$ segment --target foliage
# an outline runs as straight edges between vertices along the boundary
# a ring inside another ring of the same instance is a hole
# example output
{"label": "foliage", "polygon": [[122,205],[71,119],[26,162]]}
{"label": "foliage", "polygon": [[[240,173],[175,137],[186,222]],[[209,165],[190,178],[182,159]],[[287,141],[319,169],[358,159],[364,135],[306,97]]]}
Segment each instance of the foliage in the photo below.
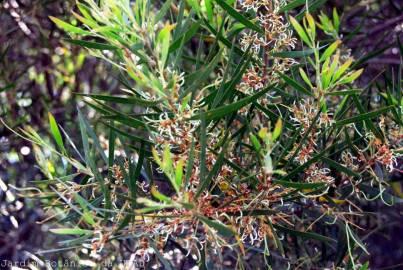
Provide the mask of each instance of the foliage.
{"label": "foliage", "polygon": [[[113,66],[123,86],[122,94],[81,94],[86,104],[100,115],[99,120],[108,135],[108,141],[101,141],[83,112],[77,109],[82,148],[76,147],[73,139],[61,129],[53,116],[49,114],[50,131],[54,139],[54,147],[29,126],[18,133],[37,146],[37,159],[46,180],[37,181],[40,200],[55,216],[53,233],[72,236],[62,243],[68,248],[82,252],[97,263],[106,262],[116,263],[129,255],[115,255],[111,253],[118,243],[127,243],[131,259],[170,269],[178,267],[177,259],[185,258],[201,268],[217,268],[225,261],[230,261],[230,268],[243,268],[252,263],[248,257],[265,264],[267,268],[291,268],[337,267],[365,269],[361,256],[368,251],[359,237],[359,220],[367,213],[359,207],[359,202],[377,200],[390,204],[399,199],[388,192],[388,174],[396,170],[397,160],[402,151],[402,112],[401,81],[399,77],[382,92],[383,98],[374,106],[367,103],[365,96],[366,89],[355,83],[363,72],[344,44],[340,32],[340,16],[335,8],[330,15],[323,13],[313,14],[320,6],[317,1],[166,1],[161,4],[145,0],[132,2],[125,0],[96,2],[86,0],[77,3],[78,12],[73,12],[77,24],[51,17],[55,25],[71,34],[66,42],[86,48],[88,52]],[[56,171],[41,153],[44,149],[51,151],[63,165],[63,171]],[[300,14],[292,11],[297,7],[302,7]],[[175,256],[168,257],[170,249]]]}

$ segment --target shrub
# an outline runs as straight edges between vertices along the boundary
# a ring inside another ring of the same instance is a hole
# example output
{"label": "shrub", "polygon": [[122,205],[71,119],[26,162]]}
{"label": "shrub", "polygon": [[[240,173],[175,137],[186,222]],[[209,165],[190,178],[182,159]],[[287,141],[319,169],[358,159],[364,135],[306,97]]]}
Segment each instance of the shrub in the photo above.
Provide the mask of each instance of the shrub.
{"label": "shrub", "polygon": [[[179,261],[185,261],[189,268],[196,265],[202,268],[245,268],[246,263],[257,268],[308,268],[322,267],[367,268],[359,258],[367,249],[359,237],[360,221],[365,214],[358,202],[378,200],[390,205],[395,198],[388,193],[388,174],[396,168],[396,159],[401,153],[402,98],[399,89],[386,87],[381,100],[375,104],[368,102],[356,81],[362,73],[361,62],[352,58],[340,35],[340,17],[335,8],[331,14],[312,15],[318,5],[305,5],[306,1],[209,1],[167,1],[161,4],[143,0],[132,2],[125,0],[96,2],[87,0],[77,4],[78,12],[74,14],[79,26],[51,17],[56,25],[71,34],[67,42],[87,48],[90,53],[112,64],[123,88],[122,95],[81,94],[89,108],[98,112],[108,138],[101,140],[79,108],[78,115],[83,147],[76,147],[69,135],[62,136],[54,117],[49,113],[50,128],[56,147],[43,140],[37,132],[29,128],[22,131],[22,135],[60,158],[64,170],[58,172],[38,148],[38,163],[48,180],[38,182],[42,203],[56,218],[51,233],[72,236],[63,242],[68,248],[75,249],[81,258],[87,257],[100,264],[106,262],[116,266],[125,259],[170,269],[179,267]],[[292,10],[301,6],[301,12],[297,14]]]}

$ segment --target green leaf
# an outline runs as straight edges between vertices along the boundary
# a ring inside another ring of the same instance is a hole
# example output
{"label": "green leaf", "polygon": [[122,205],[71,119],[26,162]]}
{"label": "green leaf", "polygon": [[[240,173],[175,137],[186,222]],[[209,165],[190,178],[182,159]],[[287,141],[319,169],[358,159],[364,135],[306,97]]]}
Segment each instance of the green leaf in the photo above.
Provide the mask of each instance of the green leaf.
{"label": "green leaf", "polygon": [[305,13],[305,17],[307,22],[308,22],[308,26],[305,26],[310,37],[313,43],[316,37],[316,28],[314,19],[310,13],[309,12],[309,11]]}
{"label": "green leaf", "polygon": [[315,1],[309,1],[308,5],[305,5],[305,6],[302,10],[296,17],[297,21],[298,20],[302,19],[304,15],[308,12],[312,13],[319,8],[329,0],[317,0]]}
{"label": "green leaf", "polygon": [[208,65],[202,68],[196,72],[197,77],[196,78],[190,86],[182,93],[181,93],[180,97],[183,98],[189,94],[190,93],[201,87],[201,86],[215,68],[219,62],[221,58],[221,55],[223,50],[220,50],[210,62]]}
{"label": "green leaf", "polygon": [[14,88],[16,85],[15,83],[12,83],[8,84],[5,86],[1,88],[0,89],[0,93],[1,93]]}
{"label": "green leaf", "polygon": [[139,98],[132,96],[114,96],[106,95],[94,94],[90,94],[74,93],[77,95],[89,97],[96,100],[99,100],[112,102],[120,104],[125,104],[136,105],[146,107],[152,107],[157,105],[161,102],[159,101],[152,101]]}
{"label": "green leaf", "polygon": [[230,98],[233,93],[236,89],[236,85],[240,82],[244,73],[249,66],[252,57],[249,53],[251,46],[251,44],[244,53],[238,63],[242,63],[244,64],[237,65],[236,69],[232,78],[229,82],[225,83],[229,68],[232,62],[232,58],[233,54],[232,53],[236,46],[231,47],[230,59],[228,60],[228,64],[224,74],[223,80],[218,90],[215,95],[211,108],[216,108],[218,105],[223,103],[226,99]]}
{"label": "green leaf", "polygon": [[112,129],[117,133],[118,133],[132,140],[137,142],[141,142],[146,144],[149,145],[153,145],[154,143],[146,139],[130,134],[126,132],[121,129],[114,127],[113,127],[108,124],[104,122],[103,123],[103,124]]}
{"label": "green leaf", "polygon": [[133,199],[134,198],[136,197],[137,187],[136,183],[139,179],[143,165],[145,157],[145,145],[146,144],[142,143],[139,151],[139,155],[135,169],[130,175],[130,179],[131,179],[133,183],[132,184],[133,189],[131,190],[132,194],[131,194]]}
{"label": "green leaf", "polygon": [[280,252],[283,257],[284,255],[284,249],[281,241],[279,237],[278,236],[277,231],[275,230],[271,220],[268,218],[266,219],[271,229],[273,235],[274,241],[274,243],[276,247]]}
{"label": "green leaf", "polygon": [[187,2],[192,8],[193,9],[198,13],[200,13],[200,8],[199,1],[197,0],[186,0]]}
{"label": "green leaf", "polygon": [[369,268],[369,261],[366,262],[361,266],[359,270],[368,270]]}
{"label": "green leaf", "polygon": [[332,167],[338,171],[338,172],[342,172],[346,174],[347,175],[355,177],[357,177],[361,176],[357,173],[331,159],[326,157],[322,157],[323,161],[331,167]]}
{"label": "green leaf", "polygon": [[308,36],[303,28],[299,23],[294,17],[290,16],[289,18],[292,25],[300,37],[308,46],[312,47],[312,44]]}
{"label": "green leaf", "polygon": [[91,206],[91,204],[80,195],[77,193],[73,193],[74,198],[75,200],[80,206],[83,210],[83,218],[87,224],[91,225],[95,225],[95,222],[90,211],[89,212],[87,205]]}
{"label": "green leaf", "polygon": [[173,41],[169,48],[169,52],[172,52],[178,49],[181,45],[182,44],[184,44],[190,40],[197,32],[200,26],[200,23],[198,22],[194,23],[193,23],[189,29],[185,32],[183,36],[178,37],[177,39]]}
{"label": "green leaf", "polygon": [[180,189],[181,185],[182,187],[183,174],[183,170],[184,160],[182,159],[180,159],[177,164],[175,170],[175,178],[176,186]]}
{"label": "green leaf", "polygon": [[51,20],[60,28],[68,32],[83,35],[91,35],[91,32],[86,31],[80,28],[76,27],[57,18],[52,16],[49,16],[50,20]]}
{"label": "green leaf", "polygon": [[88,137],[86,133],[85,125],[82,118],[84,118],[83,117],[79,108],[77,106],[78,113],[78,117],[80,129],[81,137],[84,150],[86,164],[88,165],[90,162],[90,157],[89,155],[90,151],[89,146]]}
{"label": "green leaf", "polygon": [[361,249],[368,255],[370,255],[370,254],[367,250],[364,244],[359,238],[359,237],[355,235],[355,234],[346,223],[346,231],[348,234]]}
{"label": "green leaf", "polygon": [[165,67],[169,52],[169,46],[171,38],[171,32],[174,27],[173,25],[168,24],[164,26],[164,27],[159,33],[157,39],[157,43],[159,44],[160,48],[160,69],[161,71]]}
{"label": "green leaf", "polygon": [[336,91],[325,93],[325,95],[330,96],[341,96],[354,95],[359,94],[363,91],[359,89],[349,89],[351,90],[346,90]]}
{"label": "green leaf", "polygon": [[163,269],[169,270],[173,270],[173,269],[170,263],[161,253],[158,247],[157,247],[152,239],[148,238],[149,240],[150,245],[153,249],[154,250],[156,255],[158,259],[162,264],[163,265]]}
{"label": "green leaf", "polygon": [[157,199],[162,202],[164,202],[168,204],[172,204],[172,200],[168,197],[165,195],[161,193],[157,190],[155,185],[154,184],[151,188],[150,193]]}
{"label": "green leaf", "polygon": [[127,116],[123,114],[121,115],[116,115],[108,116],[104,116],[105,119],[109,119],[114,120],[125,125],[129,127],[136,128],[145,128],[146,126],[146,124],[142,121],[132,117]]}
{"label": "green leaf", "polygon": [[86,230],[78,228],[57,228],[55,229],[49,229],[49,231],[55,234],[62,235],[89,235],[93,233],[92,231],[88,230]]}
{"label": "green leaf", "polygon": [[186,169],[185,179],[185,183],[184,187],[187,188],[189,182],[192,175],[194,160],[195,145],[196,143],[194,139],[195,138],[192,138],[192,142],[188,158]]}
{"label": "green leaf", "polygon": [[270,54],[274,57],[285,58],[300,58],[308,56],[313,54],[316,51],[313,49],[306,49],[308,50],[298,51],[289,51],[277,52],[273,52]]}
{"label": "green leaf", "polygon": [[71,39],[62,39],[69,43],[83,47],[91,49],[104,50],[115,50],[119,48],[116,46],[104,43],[93,42],[81,40]]}
{"label": "green leaf", "polygon": [[311,87],[312,89],[313,87],[312,83],[311,83],[309,78],[305,72],[302,68],[299,68],[299,72],[301,76],[305,83]]}
{"label": "green leaf", "polygon": [[321,62],[329,58],[336,50],[341,43],[341,40],[337,40],[333,43],[325,50],[320,59]]}
{"label": "green leaf", "polygon": [[245,26],[260,33],[264,33],[264,31],[258,26],[250,21],[237,11],[225,2],[226,1],[220,0],[216,0],[217,4],[221,6],[222,8],[228,12],[228,14],[241,23]]}
{"label": "green leaf", "polygon": [[291,2],[281,8],[280,7],[279,13],[281,13],[289,11],[294,9],[298,7],[306,4],[308,2],[305,0],[295,0]]}
{"label": "green leaf", "polygon": [[79,118],[80,123],[82,123],[84,127],[86,132],[92,139],[95,146],[105,163],[106,164],[108,164],[108,160],[99,140],[98,137],[95,132],[92,128],[88,121],[86,120],[82,114],[83,113],[79,113],[80,117]]}
{"label": "green leaf", "polygon": [[204,183],[205,181],[205,175],[207,170],[206,166],[206,162],[207,142],[207,131],[206,118],[204,114],[200,112],[200,117],[201,121],[199,137],[200,147],[199,161],[200,167],[199,179],[200,183]]}
{"label": "green leaf", "polygon": [[207,15],[207,16],[208,19],[211,23],[213,19],[213,12],[212,1],[214,0],[205,0],[204,2]]}
{"label": "green leaf", "polygon": [[281,118],[278,118],[277,122],[276,122],[274,130],[272,136],[272,140],[274,141],[281,135],[282,129],[282,122]]}
{"label": "green leaf", "polygon": [[88,137],[88,133],[92,138],[95,145],[100,152],[102,157],[106,164],[108,164],[108,160],[105,154],[95,133],[87,121],[84,117],[79,107],[77,107],[79,124],[80,128],[81,135],[85,156],[86,164],[91,170],[95,178],[98,182],[100,186],[105,199],[106,208],[110,208],[111,204],[109,191],[105,184],[103,177],[100,174],[96,165],[94,156],[90,150],[89,146]]}
{"label": "green leaf", "polygon": [[371,59],[377,56],[382,54],[382,53],[394,45],[391,44],[384,47],[374,51],[372,51],[366,54],[362,57],[356,61],[355,62],[352,66],[352,67],[350,68],[355,69],[362,66],[365,63]]}
{"label": "green leaf", "polygon": [[225,237],[228,237],[235,236],[235,232],[231,229],[229,228],[225,225],[218,221],[214,221],[207,218],[208,217],[200,216],[199,214],[198,219],[199,219],[208,226],[215,229],[220,234]]}
{"label": "green leaf", "polygon": [[299,166],[293,170],[285,176],[279,180],[284,181],[286,181],[292,178],[297,175],[301,172],[303,171],[311,165],[319,160],[325,155],[327,151],[333,147],[334,147],[334,145],[325,149],[318,154],[317,154],[309,160],[303,164]]}
{"label": "green leaf", "polygon": [[291,86],[296,90],[306,95],[313,96],[313,93],[306,89],[300,84],[291,78],[284,74],[280,73],[278,73],[283,80],[289,85]]}
{"label": "green leaf", "polygon": [[[379,138],[383,138],[383,135],[379,128],[374,125],[373,121],[369,118],[365,120],[365,123],[373,133],[374,134]],[[354,102],[359,113],[363,114],[367,113],[367,112],[359,100],[358,96],[356,95],[352,95],[353,102]]]}
{"label": "green leaf", "polygon": [[341,84],[345,84],[350,83],[354,81],[363,73],[364,69],[360,69],[360,70],[355,71],[352,73],[347,75],[343,78],[342,78],[340,82]]}
{"label": "green leaf", "polygon": [[361,121],[364,121],[369,119],[377,117],[380,115],[385,113],[395,107],[396,106],[391,105],[371,112],[359,114],[359,115],[346,119],[341,120],[336,122],[335,124],[338,128],[339,127],[349,124],[354,123]]}
{"label": "green leaf", "polygon": [[298,189],[300,190],[305,189],[313,189],[320,188],[326,186],[326,183],[322,182],[318,183],[308,183],[292,182],[281,180],[273,180],[273,183],[283,185],[281,186]]}
{"label": "green leaf", "polygon": [[[265,89],[251,96],[249,96],[231,104],[219,107],[215,109],[202,113],[206,118],[206,121],[209,121],[221,118],[233,112],[238,110],[243,107],[251,103],[259,98],[265,94],[270,90],[272,89],[274,85],[270,85]],[[195,115],[190,118],[189,120],[193,120],[200,119],[200,113],[199,115]]]}
{"label": "green leaf", "polygon": [[310,232],[306,232],[298,231],[291,229],[287,228],[277,224],[273,224],[274,228],[288,234],[298,237],[306,239],[312,239],[327,243],[337,242],[333,239],[322,235]]}
{"label": "green leaf", "polygon": [[201,179],[200,183],[195,195],[195,198],[198,198],[202,193],[209,185],[212,181],[215,176],[216,176],[223,164],[223,160],[227,145],[225,145],[222,149],[217,159],[207,177],[208,178],[202,179]]}
{"label": "green leaf", "polygon": [[[114,130],[113,129],[109,129],[109,134],[108,147],[109,145],[108,154],[108,166],[111,167],[113,166],[114,160],[115,143],[116,139],[116,134]],[[111,121],[111,126],[114,126],[113,121]]]}
{"label": "green leaf", "polygon": [[48,113],[49,120],[51,132],[59,148],[61,149],[62,153],[66,153],[66,149],[65,149],[61,134],[55,119],[53,115],[49,112]]}
{"label": "green leaf", "polygon": [[337,12],[337,10],[334,6],[333,11],[333,18],[334,26],[337,31],[339,31],[340,25],[340,21],[339,16]]}
{"label": "green leaf", "polygon": [[154,18],[154,22],[153,25],[157,24],[160,20],[162,20],[165,15],[169,9],[171,5],[172,1],[173,0],[167,0],[169,1],[165,1],[165,2],[162,7],[161,7],[159,11]]}
{"label": "green leaf", "polygon": [[260,151],[262,147],[257,137],[252,133],[251,132],[250,137],[252,144],[254,147],[257,153],[258,152]]}

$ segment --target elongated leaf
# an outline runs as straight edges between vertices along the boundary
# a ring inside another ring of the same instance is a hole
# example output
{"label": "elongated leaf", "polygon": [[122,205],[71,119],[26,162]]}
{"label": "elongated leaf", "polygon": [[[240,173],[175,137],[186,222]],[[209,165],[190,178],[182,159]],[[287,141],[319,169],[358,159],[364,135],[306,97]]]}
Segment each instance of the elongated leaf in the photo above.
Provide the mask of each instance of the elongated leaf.
{"label": "elongated leaf", "polygon": [[312,239],[327,243],[332,243],[337,241],[333,239],[322,235],[310,232],[303,232],[294,230],[277,224],[273,224],[273,225],[276,229],[281,231],[285,233],[306,239]]}
{"label": "elongated leaf", "polygon": [[250,21],[237,11],[225,2],[226,1],[220,0],[216,0],[217,4],[221,6],[223,9],[227,11],[229,15],[241,23],[245,26],[260,33],[261,33],[265,32],[258,26]]}
{"label": "elongated leaf", "polygon": [[322,158],[326,153],[329,149],[330,147],[326,149],[325,149],[321,152],[313,157],[309,160],[303,164],[299,166],[293,170],[288,174],[279,180],[283,181],[286,181],[291,179],[298,174],[303,171],[307,168],[312,164],[316,162]]}
{"label": "elongated leaf", "polygon": [[334,82],[336,81],[345,73],[352,63],[352,59],[348,59],[343,65],[339,67],[337,71],[336,71],[334,75],[333,73],[332,80]]}
{"label": "elongated leaf", "polygon": [[88,235],[93,233],[92,231],[88,230],[86,230],[78,228],[57,228],[53,229],[49,229],[50,232],[61,235]]}
{"label": "elongated leaf", "polygon": [[279,10],[280,13],[289,11],[294,9],[298,7],[306,4],[308,2],[305,0],[295,0],[291,2],[286,5]]}
{"label": "elongated leaf", "polygon": [[322,55],[320,59],[320,61],[323,61],[329,58],[336,50],[341,43],[341,40],[337,40],[329,46]]}
{"label": "elongated leaf", "polygon": [[377,50],[369,52],[370,53],[366,54],[361,58],[356,61],[355,62],[352,66],[352,67],[350,68],[355,69],[362,66],[364,64],[371,59],[379,55],[380,55],[392,46],[394,46],[391,44]]}
{"label": "elongated leaf", "polygon": [[328,1],[329,0],[316,0],[312,1],[309,1],[309,4],[305,6],[302,10],[296,17],[297,20],[301,20],[305,15],[307,12],[312,13],[314,12]]}
{"label": "elongated leaf", "polygon": [[226,146],[224,146],[213,167],[206,178],[201,181],[200,185],[195,195],[196,198],[198,198],[202,193],[209,185],[214,177],[216,176],[220,169],[223,164],[223,160],[226,149]]}
{"label": "elongated leaf", "polygon": [[275,52],[274,52],[270,54],[274,57],[285,58],[300,58],[308,56],[313,54],[315,50],[311,49],[306,49],[308,50],[298,51],[293,51]]}
{"label": "elongated leaf", "polygon": [[12,83],[8,84],[5,86],[1,88],[0,89],[0,93],[1,93],[14,88],[16,85],[15,83]]}
{"label": "elongated leaf", "polygon": [[323,161],[331,167],[332,167],[338,171],[341,172],[345,173],[347,175],[355,177],[358,177],[361,176],[357,173],[342,165],[326,157],[323,157]]}
{"label": "elongated leaf", "polygon": [[80,114],[79,121],[84,125],[86,133],[92,138],[94,144],[105,163],[106,164],[108,164],[108,160],[99,140],[98,137],[95,132],[92,128],[88,121],[86,120],[82,114],[81,112]]}
{"label": "elongated leaf", "polygon": [[51,16],[49,16],[50,20],[51,20],[60,28],[68,32],[83,35],[91,35],[91,33],[87,31],[80,28],[74,26],[59,19],[55,17]]}
{"label": "elongated leaf", "polygon": [[144,143],[148,145],[153,145],[154,143],[146,139],[130,134],[122,130],[115,127],[113,127],[106,123],[103,123],[103,124],[112,129],[117,133],[118,133],[134,141],[140,142]]}
{"label": "elongated leaf", "polygon": [[204,223],[210,227],[216,230],[217,230],[218,233],[225,237],[230,237],[235,235],[235,232],[231,229],[229,228],[225,225],[216,221],[211,220],[206,217],[202,216],[198,216],[198,220],[199,219]]}
{"label": "elongated leaf", "polygon": [[72,39],[64,39],[66,42],[83,47],[91,49],[104,50],[115,50],[119,48],[116,46],[104,43],[101,43],[89,41],[80,40]]}
{"label": "elongated leaf", "polygon": [[300,84],[291,78],[284,74],[280,73],[278,73],[283,80],[288,84],[294,88],[296,90],[306,95],[313,96],[313,93],[306,89]]}
{"label": "elongated leaf", "polygon": [[[242,56],[241,60],[240,58],[240,63],[245,63],[242,65],[238,65],[230,82],[226,83],[223,81],[215,95],[211,108],[215,108],[220,104],[224,103],[226,99],[231,99],[234,92],[235,92],[236,86],[241,80],[243,75],[248,67],[252,58],[252,55],[249,55],[250,47],[249,47]],[[231,47],[231,52],[232,52],[235,47]],[[225,74],[226,74],[229,67],[227,67]],[[230,58],[229,63],[232,62]]]}
{"label": "elongated leaf", "polygon": [[189,183],[190,178],[192,174],[193,169],[194,159],[195,146],[196,142],[195,142],[194,138],[193,138],[188,158],[186,167],[185,182],[185,187],[186,189]]}
{"label": "elongated leaf", "polygon": [[73,193],[75,201],[78,203],[83,210],[83,218],[87,224],[92,225],[96,224],[95,223],[95,222],[90,211],[89,212],[88,206],[91,206],[91,204],[85,199],[80,195],[77,193]]}
{"label": "elongated leaf", "polygon": [[162,7],[161,7],[159,11],[154,18],[154,22],[153,25],[157,24],[160,20],[162,20],[165,15],[169,9],[171,5],[172,1],[173,0],[167,0],[169,1],[165,1],[165,2]]}
{"label": "elongated leaf", "polygon": [[362,90],[356,89],[349,89],[351,90],[346,90],[336,91],[325,93],[325,95],[332,96],[345,96],[350,95],[359,94],[363,91]]}
{"label": "elongated leaf", "polygon": [[168,58],[169,53],[169,49],[171,37],[171,32],[174,27],[173,25],[168,24],[164,26],[164,27],[159,33],[157,38],[157,42],[160,46],[160,59],[161,57],[160,64],[160,69],[162,70],[165,65]]}
{"label": "elongated leaf", "polygon": [[163,269],[169,270],[173,270],[173,269],[170,263],[161,253],[159,249],[155,244],[153,240],[149,238],[149,242],[151,247],[152,247],[155,252],[156,255],[158,259],[162,264],[163,265]]}
{"label": "elongated leaf", "polygon": [[280,251],[281,255],[284,256],[284,249],[281,241],[277,234],[276,230],[275,230],[271,220],[268,218],[266,219],[272,231],[272,233],[275,243],[276,248]]}
{"label": "elongated leaf", "polygon": [[108,210],[111,206],[110,194],[109,190],[105,185],[104,178],[100,174],[96,165],[94,156],[96,155],[90,151],[88,139],[88,133],[92,138],[95,145],[101,153],[101,156],[105,162],[105,164],[108,164],[108,160],[105,154],[95,133],[87,121],[84,117],[79,107],[77,107],[79,124],[85,155],[86,164],[91,170],[95,178],[98,182],[100,184],[101,190],[105,199],[105,205]]}
{"label": "elongated leaf", "polygon": [[347,74],[346,76],[342,78],[340,82],[341,84],[345,84],[350,83],[354,81],[363,73],[364,69],[361,69],[357,70],[351,73],[352,74]]}
{"label": "elongated leaf", "polygon": [[112,116],[106,116],[103,118],[108,119],[115,120],[115,121],[125,125],[129,127],[136,128],[144,128],[146,124],[142,121],[134,118],[132,117],[121,115],[114,115]]}
{"label": "elongated leaf", "polygon": [[183,98],[198,88],[202,84],[204,83],[206,79],[216,67],[219,62],[221,58],[222,50],[220,50],[207,66],[201,69],[200,71],[196,72],[197,77],[189,87],[189,88],[184,91],[181,95],[181,98]]}
{"label": "elongated leaf", "polygon": [[285,187],[288,187],[302,190],[303,189],[314,189],[326,186],[326,183],[308,183],[292,182],[281,180],[274,180],[273,183],[279,184]]}
{"label": "elongated leaf", "polygon": [[[274,85],[271,85],[265,89],[255,94],[256,95],[249,96],[231,104],[224,106],[219,107],[215,109],[208,111],[202,114],[206,116],[206,121],[209,121],[221,118],[231,113],[236,111],[245,106],[251,103],[259,98],[265,94],[272,89]],[[193,120],[200,119],[200,115],[194,115],[196,116],[192,116],[189,120]]]}
{"label": "elongated leaf", "polygon": [[66,149],[65,149],[61,134],[55,119],[53,115],[49,112],[48,114],[50,126],[51,132],[59,148],[61,149],[62,153],[66,153]]}
{"label": "elongated leaf", "polygon": [[169,52],[172,52],[178,49],[181,45],[182,44],[184,44],[190,40],[197,32],[200,26],[200,24],[201,23],[197,22],[193,24],[192,25],[186,32],[185,32],[183,36],[179,37],[175,40],[172,43],[169,48]]}
{"label": "elongated leaf", "polygon": [[302,68],[299,68],[299,72],[301,76],[301,77],[307,85],[309,85],[312,89],[313,87],[313,86],[308,76]]}
{"label": "elongated leaf", "polygon": [[311,41],[308,36],[304,29],[303,28],[299,23],[294,17],[290,16],[289,19],[292,25],[300,37],[305,43],[311,47],[312,47]]}
{"label": "elongated leaf", "polygon": [[122,104],[129,104],[150,107],[158,105],[161,101],[151,101],[139,98],[132,96],[112,96],[108,95],[92,94],[88,94],[76,93],[76,95],[84,96],[92,98],[98,100],[107,101]]}
{"label": "elongated leaf", "polygon": [[371,112],[360,114],[356,116],[346,119],[341,120],[336,122],[335,124],[338,128],[339,127],[349,124],[361,121],[364,121],[373,118],[377,117],[385,113],[395,107],[394,105],[391,105]]}
{"label": "elongated leaf", "polygon": [[208,19],[211,22],[213,19],[213,12],[212,1],[214,0],[205,0],[204,3],[205,3],[205,7]]}

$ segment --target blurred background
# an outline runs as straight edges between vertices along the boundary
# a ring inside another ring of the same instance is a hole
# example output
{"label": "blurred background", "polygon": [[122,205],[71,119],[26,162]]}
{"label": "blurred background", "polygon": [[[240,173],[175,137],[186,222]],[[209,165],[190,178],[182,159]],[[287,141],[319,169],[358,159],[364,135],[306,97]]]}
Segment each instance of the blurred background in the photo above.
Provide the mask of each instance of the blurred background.
{"label": "blurred background", "polygon": [[[13,129],[29,125],[45,138],[51,136],[48,132],[48,112],[52,113],[63,128],[72,138],[79,135],[76,119],[76,106],[84,106],[75,93],[113,93],[119,91],[120,86],[108,64],[90,56],[83,49],[63,42],[64,33],[57,29],[48,17],[52,16],[72,20],[71,12],[74,8],[74,1],[48,0],[0,0],[0,117]],[[31,187],[31,181],[44,178],[36,164],[34,152],[31,144],[17,136],[0,122],[0,260],[18,261],[51,259],[56,260],[63,257],[63,253],[57,252],[38,254],[38,250],[57,249],[57,240],[51,235],[44,233],[46,230],[41,223],[46,218],[44,213],[33,199],[18,197],[19,190]],[[374,82],[381,87],[399,77],[402,48],[399,41],[403,42],[403,0],[367,0],[365,1],[324,1],[323,12],[330,14],[334,6],[342,16],[342,24],[343,41],[356,59],[360,59],[365,71],[360,83],[364,86]],[[400,204],[389,207],[377,202],[363,206],[365,210],[375,213],[361,222],[365,230],[361,234],[371,254],[370,258],[370,269],[403,269],[403,208]],[[401,188],[402,174],[396,172],[391,176],[397,183],[394,192],[401,196]],[[369,91],[369,98],[375,101],[380,98],[374,91]],[[371,55],[370,59],[363,58],[364,55]],[[95,118],[89,111],[89,118]],[[402,160],[398,164],[402,169]]]}

